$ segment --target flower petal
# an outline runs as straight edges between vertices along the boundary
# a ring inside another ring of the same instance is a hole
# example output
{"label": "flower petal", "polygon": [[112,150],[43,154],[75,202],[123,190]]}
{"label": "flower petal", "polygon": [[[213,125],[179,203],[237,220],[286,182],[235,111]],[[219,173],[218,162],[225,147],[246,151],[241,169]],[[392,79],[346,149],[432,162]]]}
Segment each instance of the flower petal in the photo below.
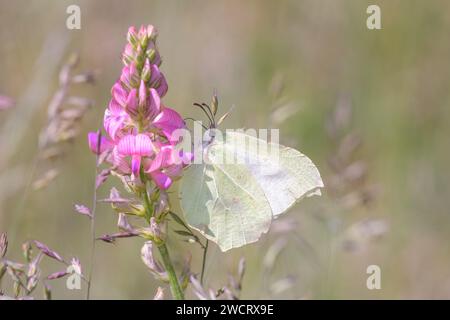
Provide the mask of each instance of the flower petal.
{"label": "flower petal", "polygon": [[139,102],[139,107],[141,108],[145,108],[147,103],[147,90],[145,82],[142,80],[141,80],[139,88],[139,94],[138,98]]}
{"label": "flower petal", "polygon": [[172,183],[172,179],[168,176],[160,171],[155,171],[151,173],[150,172],[151,177],[159,188],[164,190],[168,189],[171,185]]}
{"label": "flower petal", "polygon": [[[98,132],[89,132],[88,135],[88,139],[89,147],[92,152],[96,154],[100,154],[104,152],[113,148],[113,144],[110,140],[103,136],[100,137],[100,141],[99,140]],[[100,146],[97,144],[100,142]]]}
{"label": "flower petal", "polygon": [[126,102],[126,110],[129,114],[133,115],[137,115],[138,113],[138,104],[137,89],[133,88],[128,95]]}
{"label": "flower petal", "polygon": [[146,170],[147,173],[149,173],[165,168],[169,166],[173,163],[172,159],[173,151],[173,147],[171,146],[163,146],[157,154],[155,158],[151,163],[149,167]]}
{"label": "flower petal", "polygon": [[135,177],[139,177],[141,164],[141,156],[139,155],[133,155],[132,158],[131,164],[131,168],[132,172]]}
{"label": "flower petal", "polygon": [[167,93],[168,87],[167,82],[164,76],[160,71],[159,68],[156,63],[151,65],[151,70],[150,85],[156,89],[160,97],[162,97]]}
{"label": "flower petal", "polygon": [[160,112],[161,108],[161,100],[160,96],[157,91],[153,88],[150,88],[150,93],[148,97],[148,104],[149,108],[147,114],[149,117],[153,118]]}
{"label": "flower petal", "polygon": [[173,179],[175,179],[181,177],[183,169],[183,166],[181,165],[172,165],[164,170],[164,173]]}
{"label": "flower petal", "polygon": [[127,135],[122,138],[118,144],[118,150],[120,154],[127,156],[139,155],[140,156],[148,156],[152,155],[153,151],[153,146],[150,137],[144,134],[139,134],[137,135]]}
{"label": "flower petal", "polygon": [[118,170],[119,171],[124,174],[128,174],[132,171],[131,170],[129,163],[126,161],[125,156],[121,155],[118,151],[117,145],[116,147],[114,147],[109,159],[108,159]]}
{"label": "flower petal", "polygon": [[172,137],[172,133],[177,129],[185,128],[185,123],[182,117],[174,110],[170,108],[165,107],[155,118],[153,122],[153,125],[158,128],[161,129],[164,134],[169,140],[171,142],[177,142],[176,138],[180,137]]}
{"label": "flower petal", "polygon": [[168,85],[166,80],[164,76],[162,76],[158,86],[157,89],[157,91],[160,96],[161,97],[165,96],[168,90]]}
{"label": "flower petal", "polygon": [[136,150],[137,154],[144,156],[149,156],[153,154],[153,148],[152,143],[150,137],[144,134],[137,134],[135,139],[136,143]]}
{"label": "flower petal", "polygon": [[119,81],[117,82],[116,82],[112,88],[112,94],[114,98],[120,105],[124,107],[126,106],[127,94],[126,90],[125,90],[122,85]]}
{"label": "flower petal", "polygon": [[[120,131],[124,128],[126,124],[129,120],[129,116],[123,109],[117,112],[116,105],[112,104],[115,106],[113,108],[109,108],[105,110],[104,119],[104,127],[106,131],[113,140],[116,140],[117,136],[121,136]],[[118,107],[122,108],[119,104]]]}
{"label": "flower petal", "polygon": [[125,110],[124,109],[115,99],[111,99],[109,103],[108,108],[112,114],[116,115],[121,113]]}

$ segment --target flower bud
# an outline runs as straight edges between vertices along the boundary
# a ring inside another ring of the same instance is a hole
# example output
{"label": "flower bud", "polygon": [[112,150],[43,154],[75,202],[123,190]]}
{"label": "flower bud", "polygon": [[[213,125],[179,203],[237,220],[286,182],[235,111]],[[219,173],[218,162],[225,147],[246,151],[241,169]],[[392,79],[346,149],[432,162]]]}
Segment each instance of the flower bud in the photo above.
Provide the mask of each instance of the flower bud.
{"label": "flower bud", "polygon": [[140,43],[143,48],[147,47],[148,41],[149,39],[147,31],[147,28],[143,26],[141,26],[138,34],[140,41]]}
{"label": "flower bud", "polygon": [[117,225],[120,230],[128,232],[133,232],[134,230],[134,229],[130,224],[125,214],[121,213],[119,213],[119,216]]}
{"label": "flower bud", "polygon": [[151,25],[148,25],[147,28],[147,35],[150,41],[155,42],[158,35],[158,33],[155,27]]}
{"label": "flower bud", "polygon": [[44,254],[51,258],[64,263],[64,261],[62,257],[55,251],[50,249],[49,247],[42,243],[36,240],[34,240],[34,243],[39,250]]}
{"label": "flower bud", "polygon": [[153,244],[151,241],[147,241],[144,245],[141,250],[141,258],[144,263],[154,275],[157,278],[162,280],[163,281],[168,281],[168,277],[167,273],[162,267],[156,260],[154,257],[153,250]]}
{"label": "flower bud", "polygon": [[127,37],[127,41],[133,45],[135,48],[138,43],[138,36],[136,32],[136,28],[133,26],[131,26],[128,30]]}
{"label": "flower bud", "polygon": [[159,216],[167,214],[170,209],[169,205],[168,196],[167,192],[161,190],[159,197],[156,201],[155,208],[155,214],[158,218]]}
{"label": "flower bud", "polygon": [[150,62],[154,63],[153,59],[154,60],[156,56],[156,50],[152,48],[146,51],[146,56]]}
{"label": "flower bud", "polygon": [[29,292],[33,291],[36,287],[38,283],[39,277],[39,272],[36,273],[36,274],[28,278],[28,280],[26,286],[27,291]]}
{"label": "flower bud", "polygon": [[145,207],[142,205],[135,204],[131,204],[130,207],[130,213],[137,216],[144,217],[145,217],[146,213]]}
{"label": "flower bud", "polygon": [[143,48],[144,47],[139,46],[136,51],[135,56],[135,60],[137,68],[140,70],[142,69],[145,61],[145,54]]}
{"label": "flower bud", "polygon": [[165,236],[162,231],[155,218],[153,216],[150,221],[150,227],[141,228],[137,229],[138,234],[143,238],[151,241],[158,245],[162,244],[164,241]]}
{"label": "flower bud", "polygon": [[141,80],[139,88],[139,93],[138,102],[139,108],[142,112],[143,114],[147,113],[145,109],[147,104],[147,89],[144,80]]}
{"label": "flower bud", "polygon": [[141,77],[143,81],[147,83],[150,80],[151,76],[151,67],[150,62],[148,58],[146,58],[143,69],[142,70]]}
{"label": "flower bud", "polygon": [[154,237],[156,243],[161,242],[163,241],[163,237],[164,237],[163,233],[160,227],[156,221],[155,217],[152,217],[150,221],[150,229]]}
{"label": "flower bud", "polygon": [[138,115],[138,106],[137,89],[132,89],[128,95],[126,102],[126,111],[133,117],[137,117]]}
{"label": "flower bud", "polygon": [[157,291],[153,299],[154,300],[164,300],[164,292],[163,288],[159,287],[158,286]]}

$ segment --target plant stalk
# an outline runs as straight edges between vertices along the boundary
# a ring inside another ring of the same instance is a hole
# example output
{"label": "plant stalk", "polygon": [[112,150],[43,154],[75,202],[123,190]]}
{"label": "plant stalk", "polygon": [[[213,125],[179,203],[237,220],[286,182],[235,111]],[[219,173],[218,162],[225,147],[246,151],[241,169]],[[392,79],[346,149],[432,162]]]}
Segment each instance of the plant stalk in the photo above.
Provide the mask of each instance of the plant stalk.
{"label": "plant stalk", "polygon": [[[175,271],[169,255],[168,248],[164,242],[161,244],[157,245],[158,248],[163,261],[164,267],[166,269],[169,279],[169,283],[172,295],[174,299],[179,300],[184,300],[184,293],[179,283],[178,278]],[[148,223],[150,223],[150,219],[153,215],[153,207],[148,195],[147,190],[147,186],[143,193],[143,197],[144,205],[146,212],[146,219]]]}
{"label": "plant stalk", "polygon": [[165,243],[162,243],[164,244],[158,246],[158,248],[162,258],[164,266],[168,274],[169,278],[170,290],[171,288],[172,296],[177,300],[184,300],[184,294],[179,284],[179,282],[171,261],[167,247]]}
{"label": "plant stalk", "polygon": [[204,277],[205,269],[207,254],[208,246],[209,242],[207,239],[203,249],[204,250],[203,253],[202,265],[201,274],[201,278],[200,282],[203,286],[203,281]]}

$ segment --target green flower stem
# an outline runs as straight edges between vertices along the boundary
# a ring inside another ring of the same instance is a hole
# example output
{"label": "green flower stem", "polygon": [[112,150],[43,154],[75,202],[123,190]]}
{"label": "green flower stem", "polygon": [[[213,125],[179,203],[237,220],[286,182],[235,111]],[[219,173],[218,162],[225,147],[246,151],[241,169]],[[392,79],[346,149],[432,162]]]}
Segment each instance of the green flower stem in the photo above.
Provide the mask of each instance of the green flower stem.
{"label": "green flower stem", "polygon": [[[164,266],[167,272],[169,278],[169,282],[173,298],[177,300],[184,300],[184,294],[179,284],[178,278],[177,276],[170,258],[168,250],[166,245],[164,242],[161,244],[157,244],[159,251],[163,261]],[[145,188],[143,196],[144,205],[146,213],[146,219],[149,224],[150,220],[153,215],[153,206],[148,196],[147,190]]]}
{"label": "green flower stem", "polygon": [[167,247],[165,243],[162,243],[164,244],[158,246],[158,248],[162,258],[164,266],[168,274],[169,278],[169,282],[171,290],[173,297],[177,300],[184,300],[184,294],[179,284],[179,282],[171,261]]}
{"label": "green flower stem", "polygon": [[147,190],[145,188],[144,192],[143,197],[145,212],[145,218],[148,224],[149,222],[150,224],[150,220],[153,215],[153,206],[148,196]]}

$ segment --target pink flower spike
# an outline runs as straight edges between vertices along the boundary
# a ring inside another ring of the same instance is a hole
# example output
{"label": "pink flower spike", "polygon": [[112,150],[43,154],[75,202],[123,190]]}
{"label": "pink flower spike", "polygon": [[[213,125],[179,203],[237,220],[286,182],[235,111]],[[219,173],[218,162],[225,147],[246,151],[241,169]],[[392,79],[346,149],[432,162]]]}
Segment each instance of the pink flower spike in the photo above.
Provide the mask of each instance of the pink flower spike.
{"label": "pink flower spike", "polygon": [[98,146],[99,139],[98,134],[98,132],[90,132],[89,131],[88,136],[89,147],[92,152],[96,154],[100,154],[104,152],[112,149],[113,145],[111,141],[110,141],[105,137],[101,136],[100,139],[100,146]]}
{"label": "pink flower spike", "polygon": [[166,107],[154,118],[153,125],[157,128],[161,129],[164,134],[171,143],[178,142],[176,137],[172,137],[173,132],[178,129],[185,128],[185,123],[181,116],[174,110]]}

